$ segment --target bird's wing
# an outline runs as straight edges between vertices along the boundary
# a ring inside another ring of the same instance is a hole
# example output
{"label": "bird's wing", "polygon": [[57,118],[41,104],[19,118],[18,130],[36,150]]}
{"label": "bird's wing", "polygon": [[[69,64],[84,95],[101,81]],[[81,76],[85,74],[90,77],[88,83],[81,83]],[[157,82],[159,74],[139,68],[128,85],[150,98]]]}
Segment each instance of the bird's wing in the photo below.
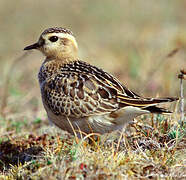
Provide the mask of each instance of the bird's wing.
{"label": "bird's wing", "polygon": [[115,78],[111,75],[100,69],[87,63],[80,61],[76,61],[62,67],[59,72],[55,74],[50,78],[45,80],[43,87],[42,94],[45,102],[53,112],[57,115],[64,115],[64,116],[80,118],[81,117],[99,114],[103,114],[115,111],[123,107],[128,106],[133,106],[143,108],[155,105],[159,103],[164,102],[172,101],[172,98],[160,99],[151,99],[143,98],[139,96],[133,92],[129,90],[124,86]]}

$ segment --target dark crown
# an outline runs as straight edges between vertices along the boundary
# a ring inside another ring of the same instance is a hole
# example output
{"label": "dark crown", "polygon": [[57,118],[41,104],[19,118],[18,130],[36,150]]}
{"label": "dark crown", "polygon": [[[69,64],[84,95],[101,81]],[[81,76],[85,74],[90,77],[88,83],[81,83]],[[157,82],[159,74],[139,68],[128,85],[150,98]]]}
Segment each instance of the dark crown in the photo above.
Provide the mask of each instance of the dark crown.
{"label": "dark crown", "polygon": [[52,27],[54,28],[49,28],[45,30],[42,34],[42,35],[50,33],[64,33],[68,34],[73,35],[72,31],[69,30],[65,28],[59,27]]}

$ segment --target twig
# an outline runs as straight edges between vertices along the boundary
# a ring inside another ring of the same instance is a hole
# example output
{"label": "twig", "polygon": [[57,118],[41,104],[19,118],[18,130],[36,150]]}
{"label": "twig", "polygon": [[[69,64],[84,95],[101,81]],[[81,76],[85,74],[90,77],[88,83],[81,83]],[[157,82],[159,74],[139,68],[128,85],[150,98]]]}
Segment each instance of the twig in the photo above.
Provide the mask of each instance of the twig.
{"label": "twig", "polygon": [[181,119],[181,123],[183,123],[184,119],[184,91],[183,84],[183,80],[186,80],[186,77],[183,76],[186,75],[186,70],[182,69],[184,70],[180,70],[180,75],[179,73],[178,77],[180,80],[180,99],[181,97],[180,103],[180,107]]}

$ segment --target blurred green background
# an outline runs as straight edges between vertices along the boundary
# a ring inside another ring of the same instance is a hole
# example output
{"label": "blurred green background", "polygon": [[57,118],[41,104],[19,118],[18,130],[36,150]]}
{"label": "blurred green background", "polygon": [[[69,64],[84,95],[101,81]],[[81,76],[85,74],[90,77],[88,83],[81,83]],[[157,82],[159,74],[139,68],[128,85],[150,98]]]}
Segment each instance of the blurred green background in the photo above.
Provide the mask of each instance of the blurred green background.
{"label": "blurred green background", "polygon": [[[33,1],[24,0],[14,1],[0,0],[0,94],[1,110],[6,117],[22,118],[26,116],[32,118],[46,116],[41,101],[39,87],[37,80],[37,73],[44,58],[40,52],[34,51],[19,60],[15,60],[24,54],[23,48],[37,40],[41,32],[46,28],[56,26],[66,27],[73,31],[79,45],[79,53],[80,59],[102,68],[111,73],[121,80],[126,86],[140,94],[146,96],[179,96],[179,81],[177,77],[180,69],[186,67],[186,16],[185,12],[186,6],[186,1],[182,0],[158,0],[154,1],[140,0],[93,0],[51,0],[31,0]],[[166,56],[176,49],[180,50],[173,55]]]}

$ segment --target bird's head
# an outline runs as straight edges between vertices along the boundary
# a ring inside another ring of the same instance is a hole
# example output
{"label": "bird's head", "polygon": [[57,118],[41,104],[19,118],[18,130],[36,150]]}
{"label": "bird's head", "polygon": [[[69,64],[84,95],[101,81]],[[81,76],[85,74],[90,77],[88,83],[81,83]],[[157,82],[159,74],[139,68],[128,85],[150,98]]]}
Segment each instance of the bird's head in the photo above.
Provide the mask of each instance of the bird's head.
{"label": "bird's head", "polygon": [[55,27],[53,28],[49,28],[44,31],[40,36],[38,42],[24,48],[24,50],[28,50],[37,49],[39,50],[48,58],[56,59],[61,60],[66,59],[73,60],[77,59],[77,54],[78,48],[76,40],[71,31],[67,29],[59,27]]}

